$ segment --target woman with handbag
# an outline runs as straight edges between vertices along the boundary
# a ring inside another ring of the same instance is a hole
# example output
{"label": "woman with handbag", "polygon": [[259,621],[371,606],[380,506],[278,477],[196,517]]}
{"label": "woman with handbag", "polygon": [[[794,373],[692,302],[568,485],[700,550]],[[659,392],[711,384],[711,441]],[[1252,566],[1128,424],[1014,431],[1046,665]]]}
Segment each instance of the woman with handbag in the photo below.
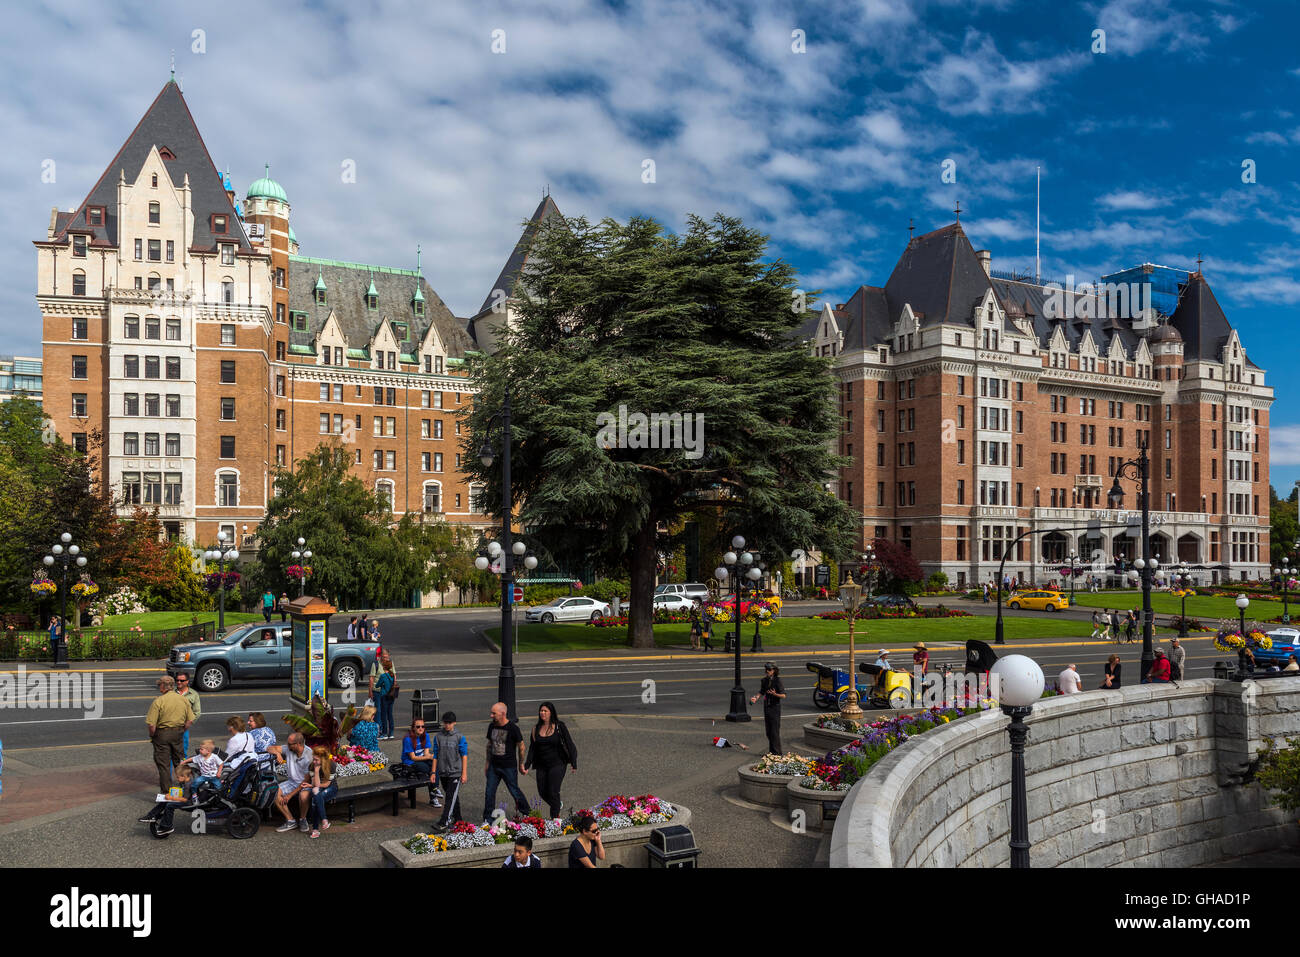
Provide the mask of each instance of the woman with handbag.
{"label": "woman with handbag", "polygon": [[566,765],[576,771],[577,750],[565,723],[559,719],[554,704],[548,701],[540,704],[537,724],[531,733],[524,765],[525,771],[535,767],[538,792],[541,799],[547,803],[550,817],[558,819],[562,805],[560,791],[566,771]]}
{"label": "woman with handbag", "polygon": [[396,680],[396,670],[389,654],[385,651],[373,664],[370,676],[370,695],[379,714],[380,740],[393,740],[394,720],[393,716],[394,704],[400,690]]}

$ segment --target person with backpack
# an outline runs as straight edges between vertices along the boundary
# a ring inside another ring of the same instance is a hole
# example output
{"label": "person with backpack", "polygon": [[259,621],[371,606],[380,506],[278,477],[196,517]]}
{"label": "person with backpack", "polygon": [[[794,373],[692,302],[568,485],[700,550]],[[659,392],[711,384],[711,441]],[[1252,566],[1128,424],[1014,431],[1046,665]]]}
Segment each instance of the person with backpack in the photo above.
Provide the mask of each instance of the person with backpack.
{"label": "person with backpack", "polygon": [[438,784],[444,795],[443,815],[435,825],[435,831],[443,832],[463,819],[460,812],[460,790],[468,781],[468,746],[466,738],[456,730],[457,715],[452,711],[446,711],[442,717],[442,729],[433,737],[433,748]]}
{"label": "person with backpack", "polygon": [[370,696],[379,713],[380,736],[381,740],[393,740],[394,721],[393,711],[399,688],[396,681],[396,671],[390,656],[385,652],[376,659],[369,674]]}

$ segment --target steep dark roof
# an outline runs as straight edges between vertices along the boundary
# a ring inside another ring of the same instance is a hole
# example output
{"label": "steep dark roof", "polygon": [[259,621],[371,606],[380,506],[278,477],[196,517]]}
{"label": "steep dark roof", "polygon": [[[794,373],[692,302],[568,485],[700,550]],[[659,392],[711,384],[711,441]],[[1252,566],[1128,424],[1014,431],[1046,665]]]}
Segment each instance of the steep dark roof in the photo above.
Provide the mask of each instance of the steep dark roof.
{"label": "steep dark roof", "polygon": [[[217,240],[239,243],[240,251],[251,252],[251,247],[241,228],[231,225],[229,234],[218,237],[210,231],[210,214],[226,214],[232,224],[239,221],[181,92],[175,81],[168,81],[75,213],[65,220],[60,216],[55,240],[64,240],[70,228],[94,233],[92,240],[118,246],[116,201],[118,180],[123,172],[128,183],[135,182],[152,147],[166,148],[176,158],[164,161],[174,186],[180,188],[188,174],[194,218],[193,246],[204,249],[215,248]],[[89,226],[86,216],[86,206],[106,206],[105,223],[101,226]]]}
{"label": "steep dark roof", "polygon": [[544,221],[553,217],[563,217],[549,193],[540,203],[528,221],[519,240],[495,282],[488,292],[481,308],[475,315],[481,315],[491,308],[497,290],[504,290],[507,296],[511,296],[515,284],[527,260],[536,233]]}
{"label": "steep dark roof", "polygon": [[[463,326],[423,277],[414,271],[291,256],[289,268],[289,308],[291,312],[304,312],[309,318],[306,332],[290,331],[290,345],[311,346],[331,313],[335,315],[350,349],[365,350],[384,317],[393,322],[405,322],[408,328],[408,338],[400,344],[403,352],[414,353],[431,323],[435,325],[450,358],[460,358],[474,346]],[[419,317],[414,314],[412,302],[417,280],[425,300],[425,316]],[[364,298],[373,279],[378,296],[376,309],[370,311]],[[326,285],[326,304],[316,304],[314,291],[319,276]]]}
{"label": "steep dark roof", "polygon": [[891,316],[896,320],[907,302],[915,312],[924,313],[923,326],[946,322],[973,325],[972,312],[974,306],[990,289],[990,281],[959,223],[954,223],[910,240],[884,287]]}
{"label": "steep dark roof", "polygon": [[[1081,295],[1073,290],[1055,290],[1028,282],[993,278],[991,283],[1001,302],[1009,311],[1013,304],[1023,310],[1032,327],[1041,347],[1046,348],[1057,326],[1061,327],[1064,335],[1071,348],[1076,350],[1086,331],[1091,332],[1093,340],[1101,354],[1106,354],[1112,337],[1118,335],[1127,354],[1131,355],[1142,335],[1133,331],[1130,317],[1112,318],[1100,315],[1109,308],[1103,298]],[[1059,308],[1049,310],[1048,301],[1051,296],[1060,296]],[[1048,311],[1061,312],[1076,318],[1049,318]],[[1084,311],[1091,313],[1091,318],[1083,319],[1077,318]],[[1085,298],[1089,302],[1086,308],[1082,305]]]}
{"label": "steep dark roof", "polygon": [[1196,358],[1220,362],[1223,348],[1232,331],[1231,327],[1208,284],[1200,273],[1192,273],[1182,288],[1177,305],[1170,320],[1185,341],[1184,356],[1187,361]]}
{"label": "steep dark roof", "polygon": [[837,310],[836,314],[844,335],[843,350],[866,349],[891,337],[893,321],[885,289],[864,285],[857,289],[841,311]]}

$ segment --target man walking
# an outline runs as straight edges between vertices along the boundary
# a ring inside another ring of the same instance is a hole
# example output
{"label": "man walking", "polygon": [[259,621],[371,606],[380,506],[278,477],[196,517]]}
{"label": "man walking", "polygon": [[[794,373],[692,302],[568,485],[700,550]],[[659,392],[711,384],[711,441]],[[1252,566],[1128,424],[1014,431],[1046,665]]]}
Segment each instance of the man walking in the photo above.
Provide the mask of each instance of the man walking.
{"label": "man walking", "polygon": [[1171,676],[1172,680],[1177,681],[1183,678],[1183,672],[1186,654],[1185,648],[1182,647],[1179,639],[1176,637],[1171,640],[1171,651],[1169,655]]}
{"label": "man walking", "polygon": [[1094,610],[1091,617],[1092,627],[1092,632],[1090,638],[1093,640],[1097,639],[1099,634],[1102,630],[1100,622],[1100,617],[1098,612]]}
{"label": "man walking", "polygon": [[1120,641],[1120,621],[1117,609],[1110,612],[1110,621],[1111,633],[1117,643]]}
{"label": "man walking", "polygon": [[275,602],[275,598],[273,593],[269,587],[268,587],[262,596],[262,612],[266,623],[270,623]]}
{"label": "man walking", "polygon": [[507,707],[503,702],[498,702],[491,707],[487,739],[485,770],[485,798],[483,818],[484,823],[491,823],[498,784],[504,782],[516,804],[516,808],[521,815],[527,815],[530,810],[528,802],[518,783],[518,775],[528,773],[524,767],[525,753],[522,734],[516,723],[509,719]]}
{"label": "man walking", "polygon": [[158,772],[159,792],[165,794],[172,785],[171,765],[178,765],[186,758],[182,748],[182,735],[193,723],[195,716],[187,700],[183,697],[174,693],[175,685],[172,678],[164,675],[157,680],[158,697],[153,700],[146,715],[146,724],[153,747],[154,761]]}

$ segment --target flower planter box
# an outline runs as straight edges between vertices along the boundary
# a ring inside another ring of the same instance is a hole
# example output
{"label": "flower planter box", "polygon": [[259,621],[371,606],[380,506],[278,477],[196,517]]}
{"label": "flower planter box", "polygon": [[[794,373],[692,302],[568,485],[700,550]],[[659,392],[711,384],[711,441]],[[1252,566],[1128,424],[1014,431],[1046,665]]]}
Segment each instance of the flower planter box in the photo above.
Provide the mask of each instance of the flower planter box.
{"label": "flower planter box", "polygon": [[797,775],[781,775],[760,773],[750,770],[754,762],[751,758],[738,769],[739,783],[739,792],[742,799],[768,807],[786,807],[788,802],[787,795],[787,785],[798,777]]}
{"label": "flower planter box", "polygon": [[[385,867],[410,868],[445,867],[499,868],[512,851],[512,845],[508,844],[414,855],[404,847],[399,839],[380,843],[382,862]],[[677,813],[671,820],[663,824],[606,830],[601,833],[607,859],[596,866],[604,868],[617,864],[629,868],[647,868],[649,857],[646,847],[652,831],[659,827],[678,825],[691,826],[691,812],[685,807],[674,805]],[[567,868],[569,848],[576,835],[540,839],[534,842],[533,853],[541,857],[544,868]]]}
{"label": "flower planter box", "polygon": [[[833,825],[834,815],[838,813],[839,807],[848,797],[849,791],[831,791],[815,790],[801,786],[802,778],[795,778],[787,783],[787,798],[789,810],[792,816],[797,812],[802,811],[804,815],[803,824],[808,831],[816,831],[829,830]],[[828,810],[832,819],[827,819]],[[835,806],[828,809],[828,805]]]}
{"label": "flower planter box", "polygon": [[803,737],[807,746],[820,754],[842,747],[857,739],[861,736],[847,732],[819,728],[812,724],[803,725]]}

